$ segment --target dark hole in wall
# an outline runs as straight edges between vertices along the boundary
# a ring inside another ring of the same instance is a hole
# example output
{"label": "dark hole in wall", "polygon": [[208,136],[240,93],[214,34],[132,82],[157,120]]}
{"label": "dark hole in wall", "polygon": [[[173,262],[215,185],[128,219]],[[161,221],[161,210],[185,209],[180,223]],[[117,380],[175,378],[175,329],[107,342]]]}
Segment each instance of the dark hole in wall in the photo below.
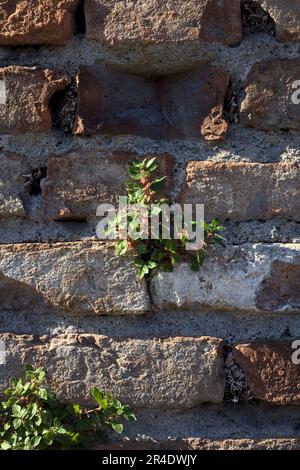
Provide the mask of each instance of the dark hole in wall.
{"label": "dark hole in wall", "polygon": [[276,26],[274,21],[268,12],[266,12],[258,2],[252,1],[243,1],[242,4],[242,15],[243,35],[246,36],[251,34],[260,33],[266,33],[276,37]]}
{"label": "dark hole in wall", "polygon": [[47,167],[40,167],[33,169],[31,175],[27,175],[25,176],[27,180],[25,184],[25,185],[28,189],[30,195],[39,195],[42,191],[42,180],[44,180],[47,176]]}
{"label": "dark hole in wall", "polygon": [[74,124],[76,115],[77,103],[77,99],[78,93],[77,86],[74,79],[64,90],[60,90],[55,93],[52,97],[50,101],[49,106],[52,117],[52,129],[58,129],[62,130],[67,134],[71,134],[73,129]]}
{"label": "dark hole in wall", "polygon": [[231,402],[235,403],[246,402],[252,399],[252,395],[249,387],[247,383],[243,369],[235,362],[231,345],[225,344],[223,348],[223,354],[225,362],[225,373],[226,377],[225,392],[224,398],[225,402]]}
{"label": "dark hole in wall", "polygon": [[80,0],[79,5],[76,10],[74,15],[75,23],[75,34],[79,35],[80,34],[85,34],[86,30],[85,17],[84,4],[84,0]]}
{"label": "dark hole in wall", "polygon": [[238,123],[239,121],[238,93],[239,95],[239,93],[235,85],[234,86],[231,80],[230,80],[228,89],[225,97],[224,104],[224,116],[226,120],[230,123]]}

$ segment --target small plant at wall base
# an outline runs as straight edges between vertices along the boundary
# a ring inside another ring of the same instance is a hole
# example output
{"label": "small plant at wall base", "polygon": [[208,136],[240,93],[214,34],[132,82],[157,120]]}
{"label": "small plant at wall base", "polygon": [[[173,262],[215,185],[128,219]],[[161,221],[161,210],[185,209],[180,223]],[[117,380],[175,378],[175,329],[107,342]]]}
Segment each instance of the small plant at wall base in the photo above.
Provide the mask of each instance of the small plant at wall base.
{"label": "small plant at wall base", "polygon": [[[181,225],[180,232],[180,236],[175,239],[173,230],[171,230],[171,238],[165,239],[160,236],[156,239],[152,239],[150,233],[151,228],[147,228],[149,237],[144,238],[137,236],[133,238],[129,236],[125,239],[120,238],[116,243],[116,254],[121,256],[126,254],[133,256],[135,266],[138,270],[138,274],[139,278],[149,277],[154,275],[159,271],[171,272],[176,264],[182,261],[187,261],[193,271],[198,271],[203,264],[208,246],[217,243],[224,246],[224,239],[220,234],[224,229],[215,218],[209,223],[202,222],[204,231],[204,243],[200,250],[194,251],[187,251],[186,248],[188,240],[187,234]],[[129,182],[127,188],[127,195],[129,208],[135,205],[149,207],[150,205],[155,207],[156,213],[152,211],[148,219],[148,227],[151,227],[151,215],[159,215],[160,207],[166,204],[170,207],[172,203],[158,196],[164,186],[166,177],[158,178],[154,176],[156,171],[159,166],[157,159],[153,158],[134,162],[129,168],[129,174],[132,181]],[[128,211],[126,223],[128,227],[133,227],[138,234],[140,218],[136,213]],[[107,235],[116,230],[118,236],[118,225],[120,221],[118,217],[107,227]],[[161,234],[162,223],[161,221],[160,226],[159,234]],[[195,220],[192,224],[196,225]]]}
{"label": "small plant at wall base", "polygon": [[92,390],[91,395],[97,404],[96,408],[90,409],[81,408],[78,404],[65,405],[59,402],[53,393],[45,388],[45,373],[42,368],[35,369],[28,364],[25,368],[26,380],[18,379],[13,379],[10,386],[4,393],[6,400],[0,403],[0,450],[30,450],[87,448],[92,442],[99,441],[104,442],[108,439],[106,432],[111,430],[119,434],[123,432],[122,420],[129,421],[137,420],[131,408],[114,398],[110,394],[102,392],[96,387]]}

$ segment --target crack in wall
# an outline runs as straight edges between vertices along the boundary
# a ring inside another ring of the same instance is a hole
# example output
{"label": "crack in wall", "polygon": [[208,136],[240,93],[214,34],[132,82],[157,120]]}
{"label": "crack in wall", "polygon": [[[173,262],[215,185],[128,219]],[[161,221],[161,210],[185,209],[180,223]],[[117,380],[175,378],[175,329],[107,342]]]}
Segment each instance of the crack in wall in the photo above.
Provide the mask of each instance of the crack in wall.
{"label": "crack in wall", "polygon": [[252,394],[250,389],[246,380],[245,374],[242,368],[238,366],[234,359],[232,348],[229,344],[225,344],[223,350],[224,359],[225,363],[225,374],[226,378],[224,402],[242,403],[246,403],[253,400]]}

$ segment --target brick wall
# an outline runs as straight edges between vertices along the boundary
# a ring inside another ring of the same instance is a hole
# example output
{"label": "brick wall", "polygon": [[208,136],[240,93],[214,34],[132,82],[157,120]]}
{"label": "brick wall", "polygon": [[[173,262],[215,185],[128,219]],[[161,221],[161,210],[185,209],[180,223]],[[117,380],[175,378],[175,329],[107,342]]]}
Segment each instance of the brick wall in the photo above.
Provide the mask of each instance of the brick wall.
{"label": "brick wall", "polygon": [[[88,403],[90,387],[95,384],[107,389],[134,406],[139,421],[126,429],[126,441],[114,442],[111,447],[182,449],[299,448],[300,388],[300,366],[292,363],[292,342],[300,338],[300,104],[293,103],[294,82],[300,79],[300,21],[298,0],[260,0],[256,2],[233,0],[147,0],[127,2],[120,0],[19,0],[0,4],[0,243],[0,384],[3,388],[12,376],[20,374],[24,362],[45,366],[50,384],[61,399]],[[194,273],[183,263],[172,273],[160,274],[150,281],[138,281],[130,259],[115,257],[111,244],[97,241],[95,211],[99,202],[112,203],[125,189],[127,166],[133,159],[156,155],[168,180],[168,192],[182,203],[204,203],[207,218],[218,217],[226,227],[227,249],[213,249],[199,273]]]}

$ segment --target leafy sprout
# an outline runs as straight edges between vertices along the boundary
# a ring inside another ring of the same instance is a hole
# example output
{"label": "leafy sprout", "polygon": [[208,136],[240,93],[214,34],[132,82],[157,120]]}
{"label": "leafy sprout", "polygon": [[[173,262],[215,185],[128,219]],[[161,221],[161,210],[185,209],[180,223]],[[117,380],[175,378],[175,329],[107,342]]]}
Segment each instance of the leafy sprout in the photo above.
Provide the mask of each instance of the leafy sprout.
{"label": "leafy sprout", "polygon": [[[133,237],[127,236],[124,240],[120,237],[116,242],[116,254],[122,256],[129,254],[133,257],[134,263],[138,271],[138,278],[151,277],[159,271],[164,271],[171,272],[176,264],[182,261],[187,261],[193,271],[198,271],[204,262],[208,246],[216,243],[224,245],[224,239],[221,234],[224,229],[215,218],[210,223],[202,222],[204,234],[204,244],[200,250],[187,252],[186,248],[188,237],[183,229],[180,237],[175,238],[173,233],[170,239],[164,239],[160,236],[156,239],[152,239],[150,235],[150,229],[147,237],[142,237],[142,231],[140,227],[140,236]],[[161,197],[160,194],[164,187],[166,181],[166,177],[157,177],[156,172],[159,166],[159,162],[156,158],[146,159],[134,162],[130,165],[128,170],[131,180],[127,186],[127,193],[129,209],[126,215],[125,225],[135,229],[136,233],[139,234],[140,216],[134,210],[130,211],[130,205],[135,205],[144,206],[145,208],[154,207],[151,214],[148,213],[148,227],[151,226],[151,216],[160,214],[162,205],[167,204],[171,206],[171,202]],[[117,218],[108,230],[113,230],[121,226],[122,222]],[[160,219],[160,229],[162,228],[162,219]],[[199,222],[195,221],[192,223],[195,225]]]}
{"label": "leafy sprout", "polygon": [[4,391],[5,401],[0,402],[0,450],[31,450],[58,449],[86,448],[90,442],[97,440],[103,442],[107,440],[107,431],[111,430],[119,434],[123,432],[123,420],[130,422],[137,419],[129,406],[123,404],[108,393],[102,392],[95,386],[91,393],[96,404],[95,408],[89,409],[83,408],[78,404],[63,404],[58,401],[53,393],[45,387],[46,374],[42,368],[35,369],[28,364],[25,368],[26,380],[18,379],[13,379],[8,389]]}

